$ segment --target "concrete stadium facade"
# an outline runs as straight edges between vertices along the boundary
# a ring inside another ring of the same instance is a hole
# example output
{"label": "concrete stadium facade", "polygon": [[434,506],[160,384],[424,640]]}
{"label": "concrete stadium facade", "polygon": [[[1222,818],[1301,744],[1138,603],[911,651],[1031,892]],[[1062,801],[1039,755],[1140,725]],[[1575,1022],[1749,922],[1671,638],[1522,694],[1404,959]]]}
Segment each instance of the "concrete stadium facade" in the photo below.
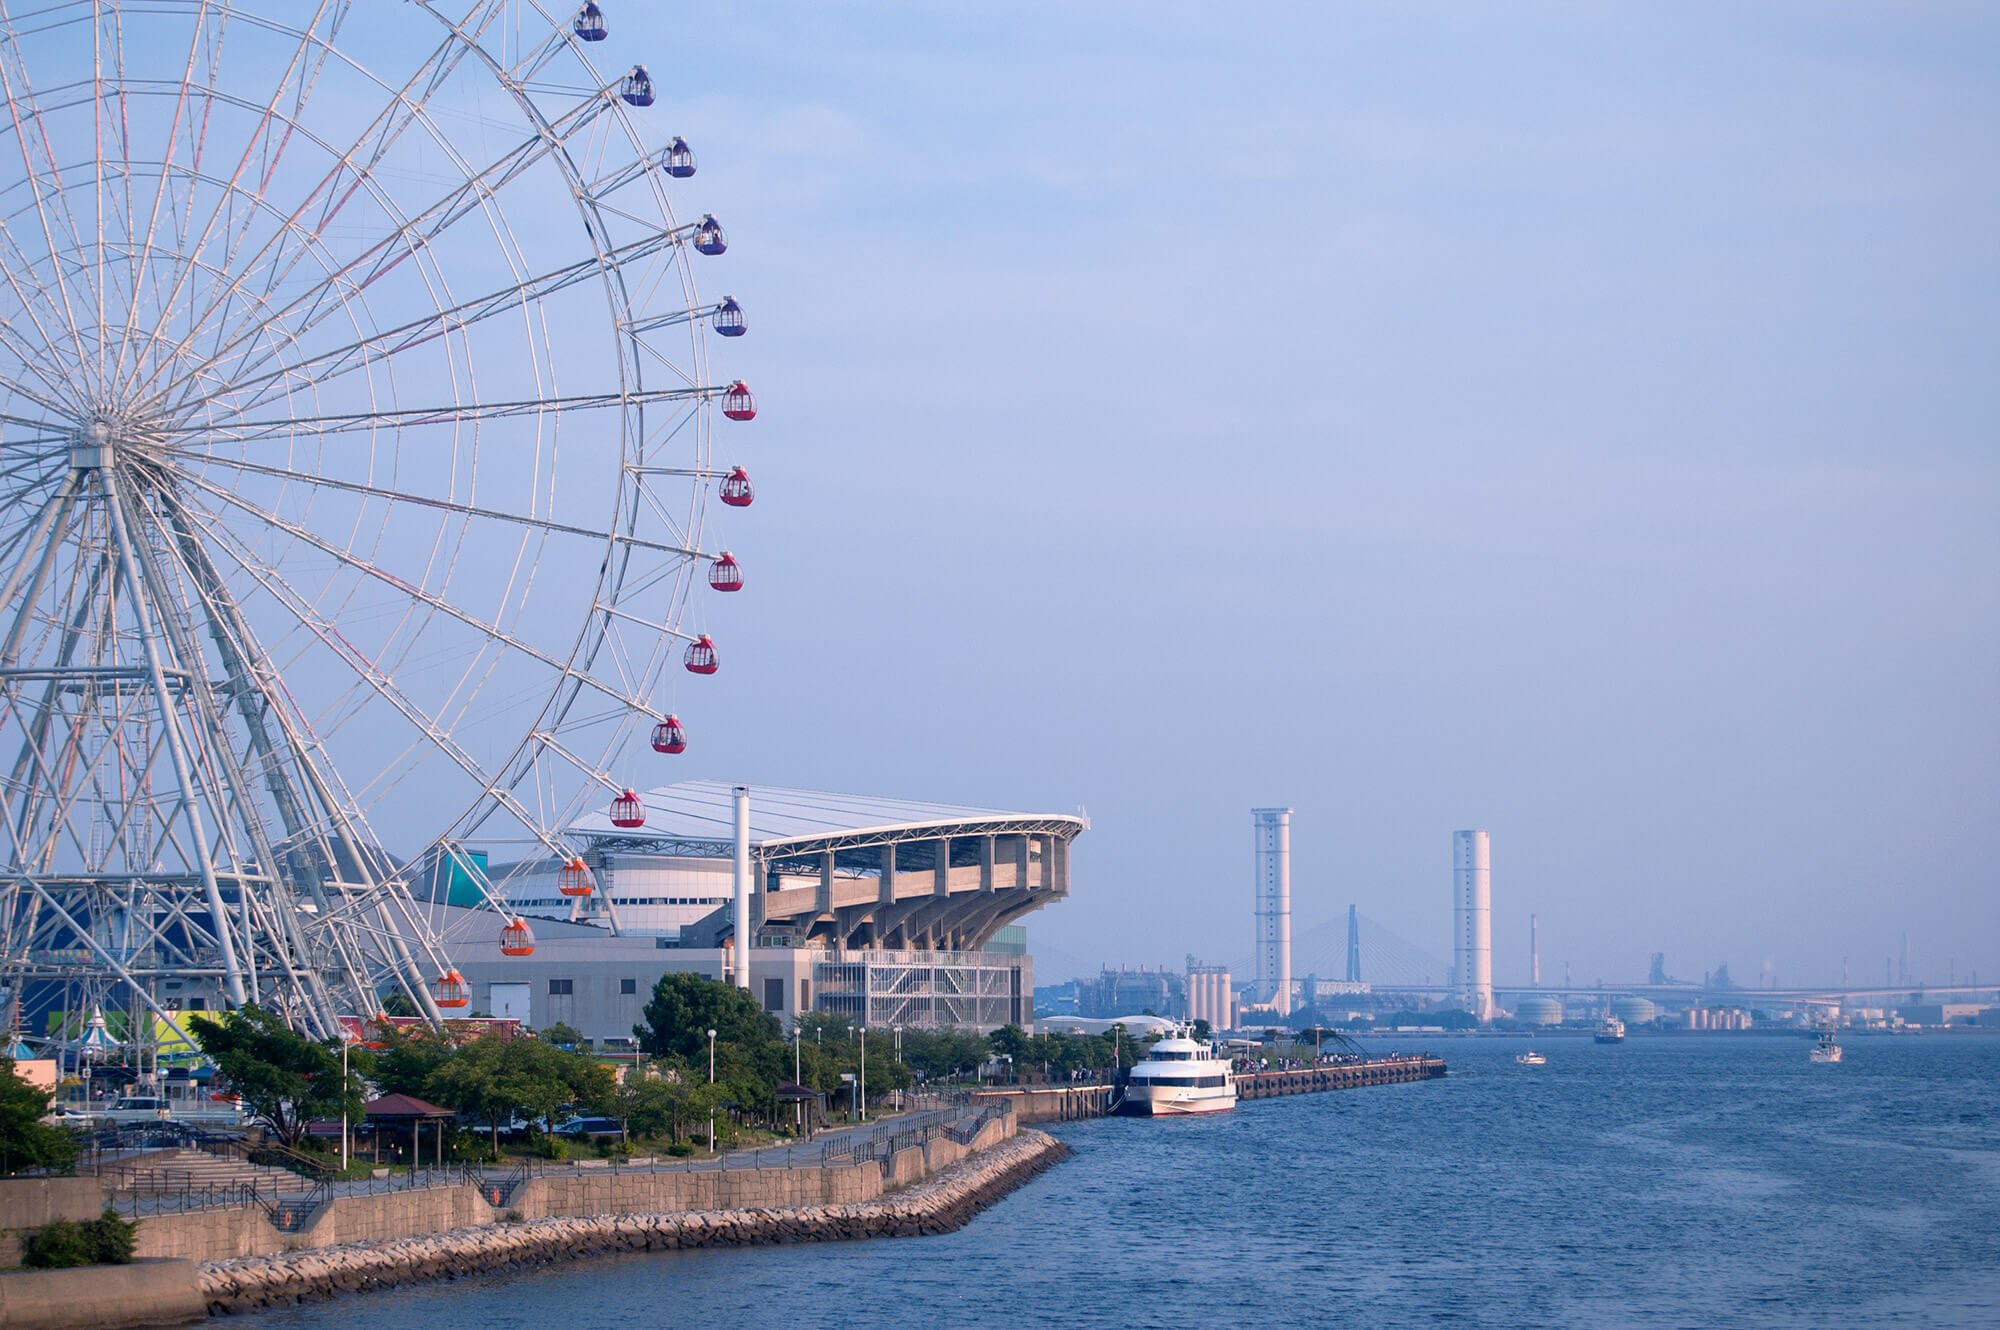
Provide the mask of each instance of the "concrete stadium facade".
{"label": "concrete stadium facade", "polygon": [[807,1010],[838,1013],[870,1026],[989,1029],[1033,1023],[1033,959],[995,940],[1019,918],[1069,895],[1071,841],[1088,826],[1081,816],[1034,814],[772,788],[753,789],[746,836],[748,965],[739,969],[733,892],[735,843],[732,785],[701,780],[646,790],[644,828],[615,829],[601,813],[569,829],[593,875],[593,892],[573,899],[557,893],[555,862],[495,867],[489,875],[510,909],[529,919],[539,935],[533,955],[507,958],[497,951],[501,917],[484,910],[448,909],[447,942],[477,1009],[545,1026],[561,1020],[601,1043],[628,1040],[650,990],[663,972],[686,971],[745,985],[766,1009],[788,1020]]}

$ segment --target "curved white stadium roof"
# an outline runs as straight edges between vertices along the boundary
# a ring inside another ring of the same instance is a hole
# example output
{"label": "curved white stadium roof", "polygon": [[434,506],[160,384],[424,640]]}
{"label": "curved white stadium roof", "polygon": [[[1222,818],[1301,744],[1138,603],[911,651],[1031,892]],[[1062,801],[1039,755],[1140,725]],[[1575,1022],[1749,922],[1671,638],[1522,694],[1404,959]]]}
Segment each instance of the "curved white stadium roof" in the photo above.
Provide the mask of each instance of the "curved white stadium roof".
{"label": "curved white stadium roof", "polygon": [[[953,828],[956,834],[968,834],[983,825],[997,829],[1025,824],[1069,824],[1068,835],[1087,829],[1088,821],[1080,815],[1044,814],[976,808],[928,802],[751,785],[749,795],[749,840],[754,849],[841,837],[904,838],[928,829]],[[733,783],[693,779],[638,792],[645,809],[645,825],[635,829],[613,828],[606,809],[600,808],[570,824],[569,833],[600,839],[726,845],[733,842]]]}

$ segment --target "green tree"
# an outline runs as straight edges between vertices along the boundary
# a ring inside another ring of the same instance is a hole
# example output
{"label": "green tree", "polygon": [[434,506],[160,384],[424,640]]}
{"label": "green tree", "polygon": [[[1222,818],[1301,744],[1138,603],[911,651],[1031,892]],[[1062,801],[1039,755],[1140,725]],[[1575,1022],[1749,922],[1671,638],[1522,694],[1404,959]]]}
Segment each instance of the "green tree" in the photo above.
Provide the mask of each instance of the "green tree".
{"label": "green tree", "polygon": [[1025,1063],[1033,1043],[1020,1026],[1010,1024],[997,1031],[988,1038],[994,1054],[1011,1057]]}
{"label": "green tree", "polygon": [[68,1170],[74,1163],[75,1143],[68,1132],[39,1121],[48,1111],[50,1094],[31,1085],[17,1073],[14,1059],[0,1057],[0,1174],[11,1174],[26,1168]]}
{"label": "green tree", "polygon": [[385,1025],[380,1029],[378,1041],[383,1046],[375,1051],[365,1073],[378,1092],[384,1095],[398,1093],[422,1098],[432,1073],[455,1053],[449,1037],[427,1026],[395,1027]]}
{"label": "green tree", "polygon": [[705,1065],[708,1052],[707,1029],[716,1029],[718,1043],[753,1048],[778,1043],[781,1035],[778,1019],[763,1010],[746,990],[689,973],[667,973],[659,979],[644,1010],[644,1024],[633,1027],[643,1050],[655,1056],[677,1056],[692,1066],[698,1061]]}
{"label": "green tree", "polygon": [[515,1040],[504,1031],[490,1031],[453,1051],[424,1081],[424,1098],[483,1119],[489,1126],[494,1159],[499,1160],[499,1132],[502,1123],[510,1119],[523,1102],[522,1089],[507,1067],[502,1046]]}
{"label": "green tree", "polygon": [[718,1093],[756,1112],[768,1112],[779,1081],[790,1077],[793,1059],[775,1016],[762,1010],[747,991],[694,974],[674,973],[661,976],[645,1009],[646,1024],[633,1027],[643,1049],[654,1056],[676,1060],[689,1069],[686,1078],[691,1084],[707,1085],[710,1052],[709,1029],[717,1030],[714,1052],[715,1084],[726,1088]]}
{"label": "green tree", "polygon": [[536,1033],[537,1037],[548,1044],[561,1049],[580,1050],[589,1047],[588,1042],[579,1030],[565,1023],[558,1022]]}
{"label": "green tree", "polygon": [[425,1015],[415,1002],[406,994],[400,991],[392,991],[382,998],[382,1015],[398,1018],[418,1018]]}
{"label": "green tree", "polygon": [[363,1102],[359,1075],[352,1071],[343,1082],[339,1043],[333,1041],[317,1042],[286,1027],[276,1014],[253,1004],[228,1013],[203,1013],[188,1022],[192,1036],[252,1112],[286,1146],[297,1148],[314,1120],[361,1115]]}

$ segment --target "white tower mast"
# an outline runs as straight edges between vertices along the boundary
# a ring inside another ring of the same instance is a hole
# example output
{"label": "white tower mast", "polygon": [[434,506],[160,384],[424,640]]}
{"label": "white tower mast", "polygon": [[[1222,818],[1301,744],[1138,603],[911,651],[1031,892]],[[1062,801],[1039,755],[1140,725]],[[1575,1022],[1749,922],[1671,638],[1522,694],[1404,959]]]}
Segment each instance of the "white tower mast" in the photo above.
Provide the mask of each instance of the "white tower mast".
{"label": "white tower mast", "polygon": [[1490,847],[1488,833],[1483,830],[1462,830],[1454,833],[1454,977],[1462,1007],[1481,1022],[1492,1020]]}
{"label": "white tower mast", "polygon": [[1289,839],[1291,808],[1265,808],[1253,810],[1255,841],[1255,885],[1257,940],[1257,1000],[1272,1003],[1279,1014],[1289,1014],[1291,1008]]}
{"label": "white tower mast", "polygon": [[749,972],[752,937],[750,900],[749,835],[749,787],[745,785],[734,786],[734,821],[732,922],[736,955],[735,962],[735,982],[737,987],[748,990],[751,986]]}

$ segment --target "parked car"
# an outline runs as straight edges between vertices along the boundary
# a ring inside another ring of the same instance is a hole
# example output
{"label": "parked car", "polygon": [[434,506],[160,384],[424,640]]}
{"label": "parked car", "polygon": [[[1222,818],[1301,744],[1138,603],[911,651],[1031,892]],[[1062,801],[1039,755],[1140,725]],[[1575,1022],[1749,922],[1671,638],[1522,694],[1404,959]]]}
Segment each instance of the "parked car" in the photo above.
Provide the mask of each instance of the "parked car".
{"label": "parked car", "polygon": [[605,1117],[574,1117],[558,1124],[555,1129],[557,1135],[584,1137],[617,1137],[623,1135],[623,1125],[619,1120]]}

